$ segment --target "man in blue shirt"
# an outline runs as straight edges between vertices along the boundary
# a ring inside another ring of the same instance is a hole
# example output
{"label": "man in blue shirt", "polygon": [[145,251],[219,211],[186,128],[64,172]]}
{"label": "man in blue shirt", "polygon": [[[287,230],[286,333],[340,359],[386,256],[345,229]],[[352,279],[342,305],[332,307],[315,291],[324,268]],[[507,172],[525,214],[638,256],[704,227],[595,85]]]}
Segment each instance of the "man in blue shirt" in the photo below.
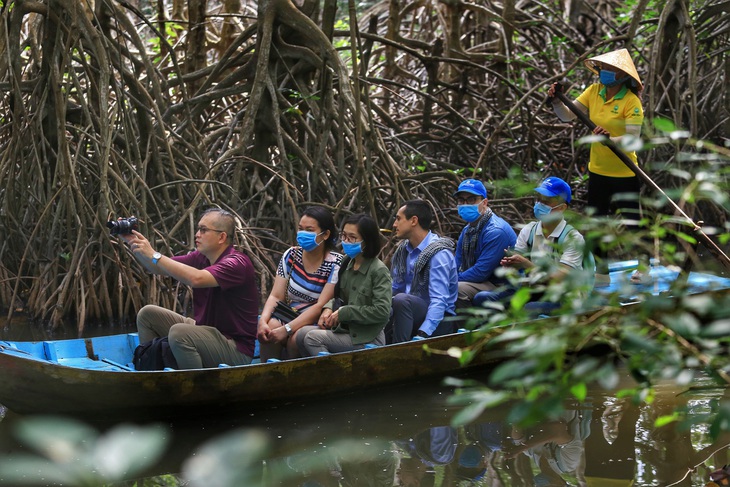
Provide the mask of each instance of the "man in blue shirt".
{"label": "man in blue shirt", "polygon": [[415,335],[423,337],[439,336],[453,332],[454,323],[443,319],[448,316],[454,316],[458,289],[457,267],[453,253],[453,240],[441,237],[430,231],[432,213],[430,205],[422,200],[409,200],[398,210],[393,227],[397,237],[403,240],[398,246],[393,256],[391,265],[393,300],[393,320],[389,343],[397,343],[410,340]]}
{"label": "man in blue shirt", "polygon": [[514,231],[506,221],[494,214],[488,204],[487,191],[483,183],[474,179],[465,179],[454,194],[457,205],[459,216],[467,222],[458,239],[455,258],[458,271],[458,296],[456,307],[471,307],[473,297],[480,291],[491,291],[506,282],[504,279],[493,276],[494,270],[500,267],[500,261],[504,256],[505,249],[514,247],[517,237]]}

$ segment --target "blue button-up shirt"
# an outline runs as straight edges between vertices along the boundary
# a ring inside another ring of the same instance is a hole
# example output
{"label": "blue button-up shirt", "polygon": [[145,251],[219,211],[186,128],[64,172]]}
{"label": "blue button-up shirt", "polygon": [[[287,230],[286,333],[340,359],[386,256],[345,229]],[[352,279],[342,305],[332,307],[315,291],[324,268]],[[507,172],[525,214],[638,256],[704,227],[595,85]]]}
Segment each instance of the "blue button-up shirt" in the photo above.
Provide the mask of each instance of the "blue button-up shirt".
{"label": "blue button-up shirt", "polygon": [[[494,270],[500,267],[500,262],[504,255],[505,249],[515,247],[517,235],[508,223],[494,213],[478,237],[475,251],[477,256],[475,263],[470,267],[459,273],[459,281],[481,283],[492,280]],[[457,270],[461,267],[463,245],[468,225],[462,231],[457,243],[456,258]],[[506,282],[506,279],[496,279],[491,282]]]}
{"label": "blue button-up shirt", "polygon": [[[456,263],[453,253],[447,250],[443,250],[436,253],[431,259],[428,285],[424,294],[418,296],[429,304],[425,320],[419,329],[430,336],[436,329],[446,314],[455,316],[455,305],[458,295],[458,275]],[[420,244],[414,249],[408,241],[406,244],[407,257],[405,281],[400,283],[393,279],[393,295],[404,292],[411,294],[411,286],[413,278],[413,271],[415,263],[420,254],[431,242],[440,237],[430,231]]]}

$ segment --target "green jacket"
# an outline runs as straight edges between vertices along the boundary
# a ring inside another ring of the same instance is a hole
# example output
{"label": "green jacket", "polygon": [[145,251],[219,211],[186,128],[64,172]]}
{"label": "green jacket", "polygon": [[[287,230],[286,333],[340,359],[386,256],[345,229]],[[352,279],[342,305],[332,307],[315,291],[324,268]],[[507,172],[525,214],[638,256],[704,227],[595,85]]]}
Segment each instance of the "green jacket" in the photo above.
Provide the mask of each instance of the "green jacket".
{"label": "green jacket", "polygon": [[[372,342],[389,321],[392,296],[392,283],[390,271],[380,259],[374,258],[364,260],[359,270],[354,269],[355,259],[349,261],[346,268],[340,275],[340,296],[345,304],[339,308],[339,324],[333,331],[339,333],[349,333],[355,345]],[[324,307],[332,308],[333,300]]]}

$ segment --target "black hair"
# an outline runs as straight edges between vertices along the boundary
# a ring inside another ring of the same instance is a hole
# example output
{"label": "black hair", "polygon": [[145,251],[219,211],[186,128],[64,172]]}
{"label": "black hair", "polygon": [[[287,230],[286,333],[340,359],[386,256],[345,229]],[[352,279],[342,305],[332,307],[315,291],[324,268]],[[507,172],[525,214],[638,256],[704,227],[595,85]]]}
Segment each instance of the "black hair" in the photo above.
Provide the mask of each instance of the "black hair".
{"label": "black hair", "polygon": [[373,258],[377,257],[381,250],[383,245],[383,240],[381,236],[379,227],[377,223],[373,218],[366,214],[359,214],[348,217],[344,221],[342,227],[344,232],[344,225],[351,224],[356,225],[359,233],[363,240],[363,250],[362,255],[366,258]]}
{"label": "black hair", "polygon": [[403,206],[405,207],[404,214],[408,220],[414,216],[418,217],[419,226],[425,230],[430,230],[431,222],[433,217],[431,207],[426,201],[419,199],[406,201]]}
{"label": "black hair", "polygon": [[302,212],[302,216],[307,216],[317,221],[322,232],[329,231],[330,233],[328,239],[324,242],[326,250],[330,251],[334,250],[336,245],[338,235],[332,213],[326,208],[318,206],[312,206],[307,208]]}
{"label": "black hair", "polygon": [[223,227],[222,230],[226,233],[228,242],[232,242],[234,237],[236,225],[236,219],[233,213],[221,208],[213,207],[206,210],[201,214],[201,218],[209,214],[215,214],[217,223],[218,223]]}

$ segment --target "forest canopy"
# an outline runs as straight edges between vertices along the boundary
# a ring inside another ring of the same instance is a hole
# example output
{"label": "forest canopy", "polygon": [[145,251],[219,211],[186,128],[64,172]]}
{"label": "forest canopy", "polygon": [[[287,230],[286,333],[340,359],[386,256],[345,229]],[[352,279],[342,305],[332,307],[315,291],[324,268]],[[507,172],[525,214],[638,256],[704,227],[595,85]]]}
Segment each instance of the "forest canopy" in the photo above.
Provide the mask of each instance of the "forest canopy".
{"label": "forest canopy", "polygon": [[[696,174],[725,178],[716,168],[728,160],[727,142],[730,129],[729,2],[675,0],[601,1],[420,1],[386,0],[368,6],[306,0],[136,2],[123,0],[1,0],[0,5],[0,232],[0,306],[11,314],[19,308],[54,325],[69,319],[81,330],[87,321],[128,323],[143,303],[187,306],[187,294],[167,280],[148,276],[104,225],[111,218],[135,215],[143,222],[141,229],[161,252],[180,253],[190,249],[199,212],[212,205],[227,208],[240,218],[238,244],[250,254],[259,272],[261,293],[267,295],[279,254],[293,241],[299,212],[313,203],[328,206],[340,218],[355,211],[369,211],[387,229],[401,201],[421,196],[435,205],[438,231],[451,235],[461,227],[450,198],[459,180],[473,175],[488,183],[490,205],[516,226],[525,218],[534,181],[548,175],[558,175],[572,184],[580,208],[585,191],[587,148],[575,142],[586,133],[582,126],[558,122],[544,96],[554,81],[564,81],[570,95],[575,96],[595,78],[582,64],[587,57],[624,47],[630,50],[645,87],[641,97],[647,114],[640,162],[664,188],[703,187]],[[725,231],[727,202],[715,192],[703,201],[692,196],[681,201],[691,215]]]}

